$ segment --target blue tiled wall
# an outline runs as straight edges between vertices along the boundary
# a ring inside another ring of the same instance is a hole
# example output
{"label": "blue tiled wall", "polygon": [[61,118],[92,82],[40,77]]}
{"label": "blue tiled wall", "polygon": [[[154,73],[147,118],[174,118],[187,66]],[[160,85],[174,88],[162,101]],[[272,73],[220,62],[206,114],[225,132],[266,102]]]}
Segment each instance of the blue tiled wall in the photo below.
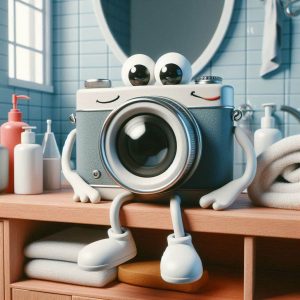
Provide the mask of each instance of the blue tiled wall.
{"label": "blue tiled wall", "polygon": [[40,133],[45,131],[46,125],[44,121],[48,118],[52,118],[52,94],[45,93],[24,89],[14,88],[8,85],[8,48],[7,44],[8,36],[8,22],[7,1],[3,0],[0,3],[0,124],[1,124],[7,121],[7,114],[11,107],[11,94],[15,93],[20,94],[24,94],[30,96],[31,98],[30,102],[24,101],[20,101],[19,109],[22,109],[24,121],[33,126],[37,126],[37,132]]}
{"label": "blue tiled wall", "polygon": [[[77,89],[81,87],[85,79],[98,77],[110,78],[114,85],[122,85],[120,78],[120,64],[111,52],[100,32],[93,9],[91,0],[53,0],[53,67],[55,94],[51,95],[24,90],[16,91],[29,94],[34,98],[30,104],[21,105],[26,119],[41,128],[41,122],[48,114],[53,116],[54,122],[54,129],[61,146],[72,126],[67,120],[69,114],[75,111],[75,94]],[[283,63],[280,69],[265,79],[260,79],[259,74],[264,18],[264,1],[256,0],[237,0],[231,24],[226,36],[220,48],[210,63],[201,73],[219,75],[223,77],[225,83],[232,84],[235,88],[235,95],[236,106],[245,103],[251,104],[256,111],[251,125],[253,130],[257,128],[262,114],[261,104],[267,102],[274,102],[279,105],[286,104],[300,108],[300,17],[286,20],[284,24],[284,40]],[[0,6],[0,112],[0,122],[4,121],[9,106],[10,94],[15,90],[7,87],[7,9],[5,1],[1,1]],[[285,135],[300,133],[300,128],[295,119],[282,113],[276,113],[278,124]],[[238,149],[236,155],[236,174],[240,173],[243,167],[243,156]]]}

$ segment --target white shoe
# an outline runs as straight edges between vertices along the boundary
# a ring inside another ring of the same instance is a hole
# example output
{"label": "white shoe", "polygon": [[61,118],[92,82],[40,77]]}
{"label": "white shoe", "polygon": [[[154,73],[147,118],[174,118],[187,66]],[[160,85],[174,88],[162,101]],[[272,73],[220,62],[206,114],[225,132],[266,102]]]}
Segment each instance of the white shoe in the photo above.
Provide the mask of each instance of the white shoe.
{"label": "white shoe", "polygon": [[190,283],[200,279],[203,273],[203,269],[201,260],[194,247],[192,243],[192,238],[188,233],[185,237],[175,238],[174,234],[172,234],[167,237],[168,242],[168,246],[165,251],[161,259],[160,268],[161,273],[161,277],[167,282],[175,284]]}
{"label": "white shoe", "polygon": [[109,269],[119,265],[131,259],[136,256],[137,252],[136,246],[130,230],[126,229],[124,233],[120,234],[114,233],[111,228],[108,231],[109,238],[97,241],[90,244],[81,249],[78,256],[78,266],[82,269],[88,271],[96,271],[105,269]]}

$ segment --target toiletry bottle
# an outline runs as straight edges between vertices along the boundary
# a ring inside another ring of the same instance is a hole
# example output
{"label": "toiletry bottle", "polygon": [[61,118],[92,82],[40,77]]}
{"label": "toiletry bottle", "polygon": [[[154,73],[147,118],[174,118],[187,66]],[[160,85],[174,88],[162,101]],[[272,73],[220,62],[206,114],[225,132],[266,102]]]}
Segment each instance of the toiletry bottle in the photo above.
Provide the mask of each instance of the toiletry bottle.
{"label": "toiletry bottle", "polygon": [[8,183],[9,171],[9,156],[7,148],[6,148],[0,144],[0,192],[4,191],[7,187]]}
{"label": "toiletry bottle", "polygon": [[22,115],[21,111],[17,108],[18,100],[23,99],[27,100],[30,98],[24,95],[20,95],[12,94],[12,103],[13,107],[8,114],[8,121],[1,126],[0,130],[1,140],[1,144],[7,148],[9,152],[9,181],[8,186],[6,192],[13,193],[14,189],[14,147],[21,142],[21,134],[24,126],[28,126],[28,124],[22,122]]}
{"label": "toiletry bottle", "polygon": [[39,194],[43,192],[43,157],[42,148],[39,144],[35,144],[35,133],[31,131],[37,127],[33,127],[27,126],[22,128],[25,130],[21,135],[21,143],[15,147],[14,154],[14,190],[16,194]]}
{"label": "toiletry bottle", "polygon": [[61,159],[59,150],[56,141],[54,134],[51,130],[51,125],[52,121],[47,119],[47,130],[44,136],[42,145],[43,153],[43,158],[44,190],[53,190],[60,189],[61,185]]}
{"label": "toiletry bottle", "polygon": [[262,105],[263,106],[265,111],[265,115],[261,120],[261,129],[256,130],[254,136],[254,144],[256,155],[258,156],[270,146],[281,139],[282,139],[282,135],[279,129],[275,128],[275,120],[273,116],[272,117],[273,110],[277,109],[276,108],[276,105],[272,103],[267,103]]}

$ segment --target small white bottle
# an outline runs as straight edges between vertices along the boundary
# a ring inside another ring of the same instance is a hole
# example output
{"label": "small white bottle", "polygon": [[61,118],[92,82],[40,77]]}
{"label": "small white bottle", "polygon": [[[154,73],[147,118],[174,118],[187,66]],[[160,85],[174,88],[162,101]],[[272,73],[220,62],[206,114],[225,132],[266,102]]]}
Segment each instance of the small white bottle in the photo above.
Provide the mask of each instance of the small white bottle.
{"label": "small white bottle", "polygon": [[273,111],[276,109],[276,105],[273,103],[267,103],[262,105],[264,108],[265,112],[265,116],[261,118],[261,129],[256,130],[254,136],[254,144],[256,155],[258,156],[270,146],[278,141],[282,139],[282,135],[279,129],[275,128],[275,120],[273,116],[272,115]]}
{"label": "small white bottle", "polygon": [[44,178],[44,190],[56,190],[61,188],[61,159],[59,150],[56,141],[54,134],[51,130],[52,121],[48,119],[47,122],[47,130],[44,136],[42,145],[43,153],[43,164],[44,170],[43,168]]}
{"label": "small white bottle", "polygon": [[14,149],[14,190],[16,194],[39,194],[43,192],[43,157],[42,148],[39,144],[35,144],[35,133],[31,131],[37,127],[35,127],[26,126],[22,128],[25,130],[21,135],[21,144],[18,144]]}

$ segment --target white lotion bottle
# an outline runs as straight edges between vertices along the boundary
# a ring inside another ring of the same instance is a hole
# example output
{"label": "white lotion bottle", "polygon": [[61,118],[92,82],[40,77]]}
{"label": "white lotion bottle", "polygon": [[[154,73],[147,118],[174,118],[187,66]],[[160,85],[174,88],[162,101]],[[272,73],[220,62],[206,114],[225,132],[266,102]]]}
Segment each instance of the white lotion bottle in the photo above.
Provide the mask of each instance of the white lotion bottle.
{"label": "white lotion bottle", "polygon": [[265,115],[261,120],[261,128],[255,131],[254,138],[254,143],[255,151],[257,156],[261,154],[263,152],[269,147],[273,144],[282,139],[282,135],[279,129],[275,128],[275,120],[273,116],[272,115],[273,111],[276,109],[276,105],[273,103],[268,103],[261,105],[263,106],[265,111]]}
{"label": "white lotion bottle", "polygon": [[31,131],[37,127],[35,127],[26,126],[22,128],[25,130],[21,135],[21,143],[14,147],[14,190],[15,194],[41,194],[43,191],[43,158],[42,147],[38,144],[35,143],[35,133]]}
{"label": "white lotion bottle", "polygon": [[51,129],[52,120],[47,119],[47,130],[44,136],[42,146],[43,152],[43,156],[44,190],[56,190],[61,188],[61,158],[59,150],[56,141],[55,136]]}

